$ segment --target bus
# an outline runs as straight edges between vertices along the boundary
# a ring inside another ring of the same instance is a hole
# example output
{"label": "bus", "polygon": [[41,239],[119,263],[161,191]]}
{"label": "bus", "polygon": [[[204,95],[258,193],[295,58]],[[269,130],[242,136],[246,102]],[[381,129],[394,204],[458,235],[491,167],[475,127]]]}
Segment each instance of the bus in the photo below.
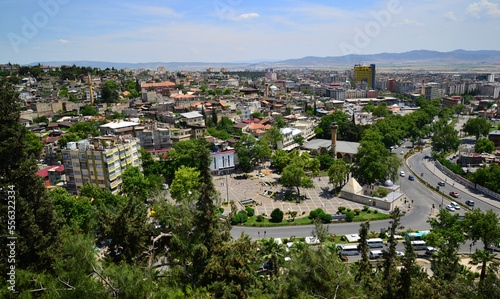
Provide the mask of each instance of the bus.
{"label": "bus", "polygon": [[428,234],[431,231],[418,231],[420,232],[412,233],[407,233],[405,237],[405,241],[407,242],[412,241],[422,240],[422,237]]}
{"label": "bus", "polygon": [[383,248],[384,244],[383,240],[380,238],[371,238],[367,240],[367,243],[370,248]]}
{"label": "bus", "polygon": [[413,245],[414,250],[426,250],[427,246],[426,242],[422,240],[418,240],[416,241],[411,241],[412,247]]}
{"label": "bus", "polygon": [[359,255],[358,245],[339,245],[339,247],[341,254],[346,255],[344,256],[355,255]]}

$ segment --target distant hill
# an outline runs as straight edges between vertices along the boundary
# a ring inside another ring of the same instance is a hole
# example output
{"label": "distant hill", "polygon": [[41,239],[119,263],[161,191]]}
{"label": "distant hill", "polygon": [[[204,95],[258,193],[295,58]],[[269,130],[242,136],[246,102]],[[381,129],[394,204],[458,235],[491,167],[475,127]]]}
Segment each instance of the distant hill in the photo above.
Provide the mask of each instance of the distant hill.
{"label": "distant hill", "polygon": [[204,70],[211,67],[217,70],[223,67],[230,70],[253,69],[259,69],[268,67],[281,68],[310,68],[319,67],[323,68],[344,66],[349,68],[356,64],[364,63],[367,64],[406,65],[410,66],[421,65],[500,65],[500,51],[492,50],[469,51],[463,50],[457,50],[449,52],[443,52],[424,50],[416,50],[402,53],[386,53],[363,55],[350,55],[331,57],[318,57],[310,56],[297,59],[290,59],[278,61],[260,60],[250,60],[246,62],[228,63],[194,62],[161,62],[139,63],[125,63],[94,61],[50,61],[30,63],[29,65],[34,65],[38,64],[54,66],[69,65],[86,66],[97,67],[103,69],[113,67],[119,69],[127,68],[134,69],[142,68],[155,69],[159,67],[164,67],[168,70]]}

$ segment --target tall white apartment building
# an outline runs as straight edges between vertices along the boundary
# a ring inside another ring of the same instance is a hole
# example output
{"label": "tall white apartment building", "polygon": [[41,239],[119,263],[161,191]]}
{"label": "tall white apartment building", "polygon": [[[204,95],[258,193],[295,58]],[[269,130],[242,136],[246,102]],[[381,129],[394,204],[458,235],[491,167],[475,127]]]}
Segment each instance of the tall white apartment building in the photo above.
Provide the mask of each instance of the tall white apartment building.
{"label": "tall white apartment building", "polygon": [[140,149],[139,138],[129,138],[112,136],[110,137],[96,137],[90,138],[76,142],[68,142],[66,149],[62,149],[63,165],[64,163],[67,179],[67,188],[68,192],[74,195],[78,195],[80,189],[84,184],[89,183],[97,186],[102,189],[107,190],[114,194],[122,192],[122,180],[121,175],[127,166],[140,166],[142,171],[139,149]]}

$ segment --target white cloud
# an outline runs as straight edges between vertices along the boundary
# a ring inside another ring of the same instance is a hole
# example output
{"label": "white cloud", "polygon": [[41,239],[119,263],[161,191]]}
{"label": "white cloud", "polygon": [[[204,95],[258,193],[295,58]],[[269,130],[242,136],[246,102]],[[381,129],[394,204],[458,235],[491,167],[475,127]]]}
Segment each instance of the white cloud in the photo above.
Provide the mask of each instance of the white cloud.
{"label": "white cloud", "polygon": [[457,18],[451,10],[450,12],[448,12],[444,15],[445,19],[452,21],[457,21]]}
{"label": "white cloud", "polygon": [[466,10],[466,12],[472,15],[477,18],[480,18],[480,15],[484,12],[488,15],[492,17],[500,17],[500,9],[498,5],[498,3],[493,3],[486,0],[481,0],[481,1],[470,4]]}
{"label": "white cloud", "polygon": [[260,17],[261,16],[257,13],[244,13],[246,14],[241,14],[241,15],[235,18],[233,18],[233,20],[238,21],[251,19]]}
{"label": "white cloud", "polygon": [[405,26],[425,26],[425,23],[417,22],[416,20],[404,19],[403,22],[397,23],[390,25],[395,28]]}
{"label": "white cloud", "polygon": [[60,39],[57,41],[61,44],[67,44],[70,42],[68,40]]}

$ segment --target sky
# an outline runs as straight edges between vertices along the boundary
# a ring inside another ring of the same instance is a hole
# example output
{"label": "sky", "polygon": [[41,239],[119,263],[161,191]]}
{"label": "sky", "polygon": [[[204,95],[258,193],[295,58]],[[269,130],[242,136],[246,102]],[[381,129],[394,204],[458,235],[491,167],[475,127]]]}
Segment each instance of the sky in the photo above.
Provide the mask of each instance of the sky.
{"label": "sky", "polygon": [[80,60],[122,62],[233,62],[263,60],[280,60],[316,56],[322,57],[355,54],[397,53],[422,49],[439,51],[466,50],[500,50],[500,0],[355,0],[351,1],[339,0],[311,1],[289,0],[206,0],[202,1],[166,0],[133,1],[129,0],[77,1],[73,0],[0,0],[2,15],[0,19],[0,63],[26,63],[49,61],[73,61]]}

